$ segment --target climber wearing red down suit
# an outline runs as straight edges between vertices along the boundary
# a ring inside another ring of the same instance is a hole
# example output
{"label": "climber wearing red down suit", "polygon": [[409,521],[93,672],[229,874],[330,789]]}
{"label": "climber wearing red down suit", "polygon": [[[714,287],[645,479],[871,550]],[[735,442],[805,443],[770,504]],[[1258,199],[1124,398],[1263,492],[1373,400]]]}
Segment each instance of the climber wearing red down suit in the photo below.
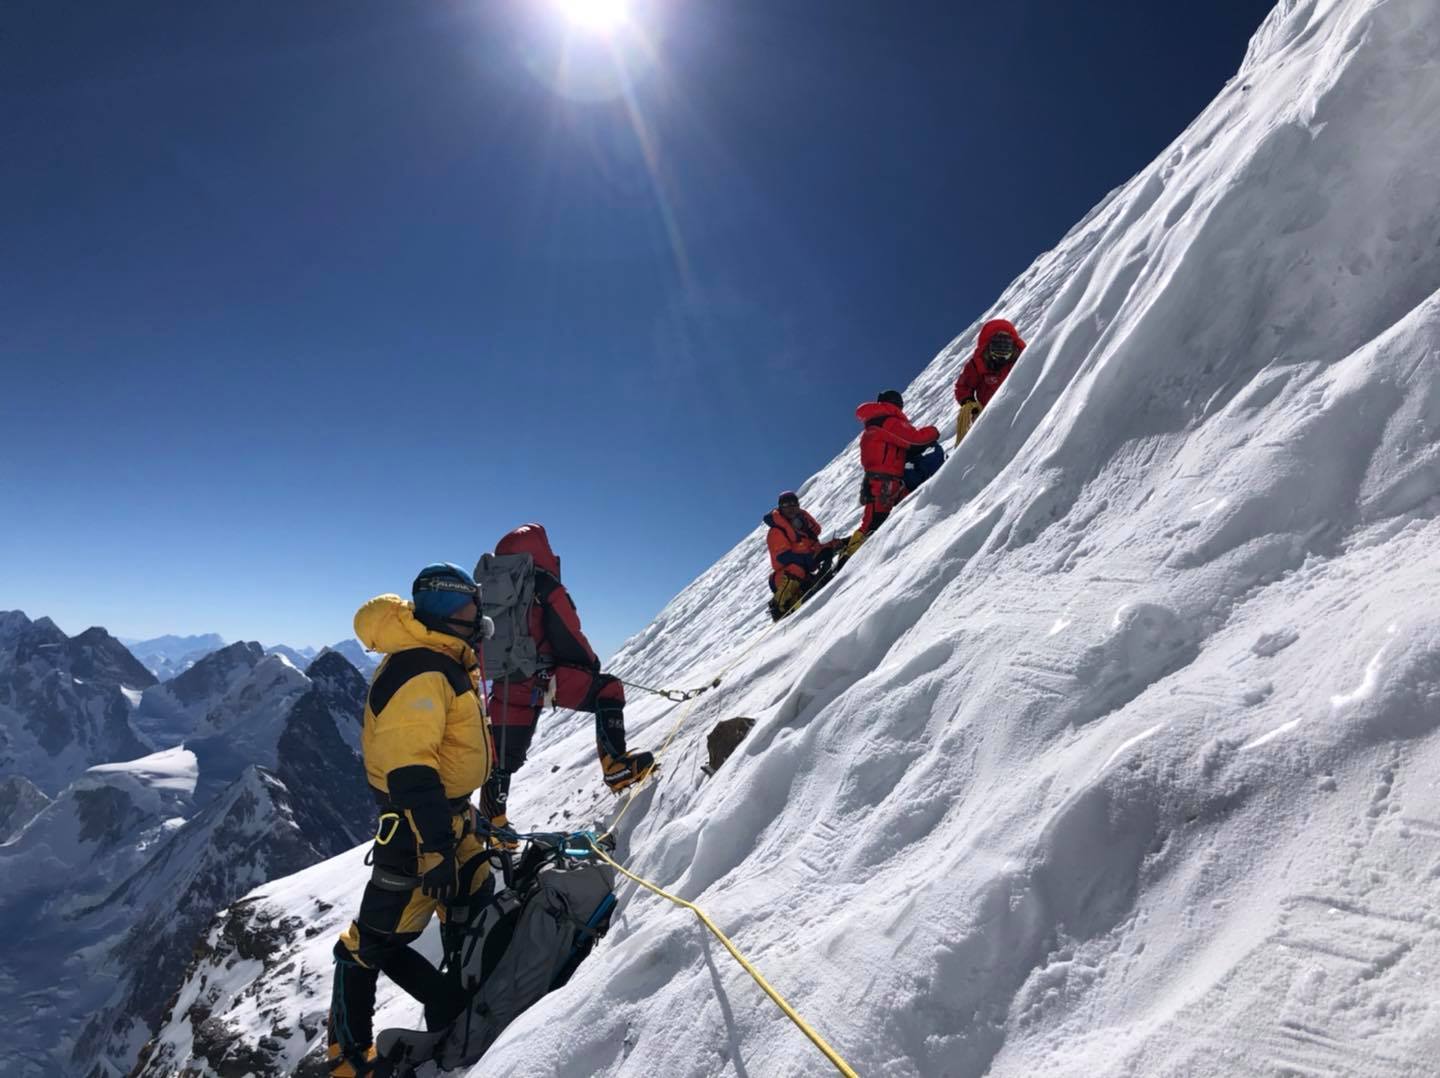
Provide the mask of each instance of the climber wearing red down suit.
{"label": "climber wearing red down suit", "polygon": [[963,405],[972,400],[982,410],[1004,382],[1026,345],[1013,324],[1008,320],[996,319],[986,322],[982,327],[974,353],[959,374],[955,387],[956,402]]}
{"label": "climber wearing red down suit", "polygon": [[595,713],[597,744],[605,784],[617,792],[644,777],[655,766],[652,753],[627,751],[623,710],[625,703],[624,687],[617,678],[601,673],[601,662],[582,631],[576,607],[560,579],[560,560],[551,549],[544,527],[531,523],[512,530],[496,544],[495,555],[531,554],[535,569],[535,600],[529,612],[529,634],[536,643],[543,669],[534,676],[520,680],[492,682],[489,709],[498,759],[483,789],[482,805],[496,826],[505,826],[510,776],[524,764],[541,709],[550,701],[559,707]]}
{"label": "climber wearing red down suit", "polygon": [[908,492],[905,479],[907,454],[913,462],[915,455],[911,450],[938,444],[939,432],[933,425],[915,429],[903,411],[903,398],[896,390],[888,390],[879,394],[876,402],[863,404],[857,408],[856,417],[865,426],[860,441],[861,464],[864,471],[862,494],[864,513],[858,535],[868,535],[880,526],[894,507]]}

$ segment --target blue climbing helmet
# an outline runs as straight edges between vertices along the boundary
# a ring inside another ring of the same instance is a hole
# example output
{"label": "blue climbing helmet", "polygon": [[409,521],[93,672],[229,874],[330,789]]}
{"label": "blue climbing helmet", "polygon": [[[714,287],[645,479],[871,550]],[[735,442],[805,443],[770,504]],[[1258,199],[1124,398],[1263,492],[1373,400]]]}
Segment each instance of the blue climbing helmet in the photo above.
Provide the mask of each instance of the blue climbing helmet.
{"label": "blue climbing helmet", "polygon": [[[481,592],[472,575],[452,563],[432,563],[421,570],[411,586],[416,619],[430,629],[461,638],[472,644],[484,638],[485,619],[480,614]],[[469,603],[475,603],[475,612],[472,619],[458,619],[453,616]]]}

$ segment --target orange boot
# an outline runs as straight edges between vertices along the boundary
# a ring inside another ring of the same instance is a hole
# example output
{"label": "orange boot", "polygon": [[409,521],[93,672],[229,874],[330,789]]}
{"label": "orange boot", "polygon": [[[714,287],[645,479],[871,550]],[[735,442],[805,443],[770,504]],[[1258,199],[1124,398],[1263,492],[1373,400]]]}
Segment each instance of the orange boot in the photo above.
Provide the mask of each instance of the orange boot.
{"label": "orange boot", "polygon": [[327,1053],[328,1074],[335,1078],[388,1078],[393,1072],[393,1066],[387,1061],[377,1058],[375,1049],[372,1045],[362,1051],[356,1050],[346,1053],[337,1042],[332,1041],[328,1044]]}

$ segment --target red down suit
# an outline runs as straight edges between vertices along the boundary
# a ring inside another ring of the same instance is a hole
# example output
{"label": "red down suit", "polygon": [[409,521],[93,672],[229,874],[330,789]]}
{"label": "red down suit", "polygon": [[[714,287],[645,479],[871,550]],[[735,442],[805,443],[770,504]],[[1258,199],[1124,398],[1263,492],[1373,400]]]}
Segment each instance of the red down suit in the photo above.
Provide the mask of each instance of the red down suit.
{"label": "red down suit", "polygon": [[[955,385],[955,398],[958,404],[973,398],[984,408],[1003,383],[1026,346],[1015,327],[1009,320],[996,319],[987,322],[982,326],[975,351],[960,372]],[[1011,336],[1015,342],[1014,358],[998,370],[992,370],[985,358],[985,351],[994,335],[1004,332]]]}
{"label": "red down suit", "polygon": [[880,402],[868,402],[857,407],[856,417],[865,426],[860,441],[861,464],[864,471],[864,513],[860,530],[869,535],[906,494],[904,475],[907,449],[936,442],[940,434],[934,426],[915,428],[898,405]]}
{"label": "red down suit", "polygon": [[511,775],[524,764],[540,713],[549,698],[558,706],[596,714],[598,737],[614,757],[625,753],[623,709],[626,699],[621,681],[600,672],[601,662],[582,630],[576,606],[560,579],[560,559],[554,554],[543,525],[527,523],[504,536],[495,546],[495,554],[531,554],[535,568],[535,599],[529,614],[529,634],[536,644],[543,670],[533,677],[512,681],[494,681],[489,698],[489,714],[494,729],[497,763],[485,788],[484,808],[493,816],[504,815]]}

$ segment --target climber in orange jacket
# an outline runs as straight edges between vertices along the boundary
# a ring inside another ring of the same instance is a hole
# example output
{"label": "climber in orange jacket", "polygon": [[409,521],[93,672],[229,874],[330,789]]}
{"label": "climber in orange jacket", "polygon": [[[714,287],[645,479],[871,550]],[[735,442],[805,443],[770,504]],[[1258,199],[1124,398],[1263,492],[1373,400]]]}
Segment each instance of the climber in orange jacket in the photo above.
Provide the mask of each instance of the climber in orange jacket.
{"label": "climber in orange jacket", "polygon": [[785,490],[779,497],[777,507],[761,519],[768,527],[767,542],[772,568],[770,587],[774,595],[769,606],[772,619],[778,620],[793,609],[804,596],[829,578],[833,559],[842,544],[837,538],[822,543],[820,526],[813,516],[801,508],[797,493]]}

